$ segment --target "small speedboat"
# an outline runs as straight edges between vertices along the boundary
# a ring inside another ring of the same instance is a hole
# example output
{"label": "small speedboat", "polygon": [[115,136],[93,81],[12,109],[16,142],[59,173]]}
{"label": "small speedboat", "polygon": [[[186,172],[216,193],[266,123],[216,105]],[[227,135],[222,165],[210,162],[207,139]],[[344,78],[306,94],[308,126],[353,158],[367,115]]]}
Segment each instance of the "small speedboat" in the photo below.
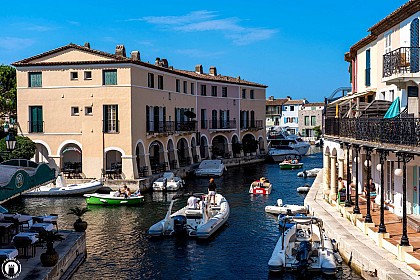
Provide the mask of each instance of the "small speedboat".
{"label": "small speedboat", "polygon": [[296,189],[298,193],[305,193],[309,192],[311,186],[308,184],[303,185],[305,186],[301,186]]}
{"label": "small speedboat", "polygon": [[48,185],[38,187],[31,191],[21,194],[24,196],[72,196],[81,195],[89,193],[93,193],[99,189],[103,186],[102,182],[98,180],[93,180],[89,182],[85,183],[67,185],[62,175],[60,173],[57,177],[55,187],[52,183]]}
{"label": "small speedboat", "polygon": [[175,176],[174,173],[170,172],[165,172],[162,177],[158,178],[153,184],[153,191],[178,191],[181,187],[182,189],[183,185],[184,181],[180,178]]}
{"label": "small speedboat", "polygon": [[85,194],[86,199],[86,203],[88,204],[95,205],[124,205],[137,206],[143,203],[144,201],[144,196],[140,195],[132,195],[128,197],[121,196],[117,196],[118,192],[112,192],[109,194],[100,194],[96,193],[92,194]]}
{"label": "small speedboat", "polygon": [[200,164],[198,168],[195,172],[195,175],[200,177],[205,176],[218,176],[218,177],[222,176],[226,168],[222,161],[223,160],[217,159],[215,160],[203,160]]}
{"label": "small speedboat", "polygon": [[249,191],[250,194],[260,194],[267,195],[271,193],[272,189],[272,185],[268,180],[263,177],[259,180],[257,180],[251,183]]}
{"label": "small speedboat", "polygon": [[198,201],[198,208],[193,208],[188,205],[173,213],[172,210],[174,202],[184,196],[176,196],[171,202],[165,218],[150,227],[148,233],[152,236],[173,236],[171,235],[196,237],[200,239],[207,239],[219,229],[228,219],[230,212],[229,204],[225,198],[220,193],[215,196],[216,204],[210,204],[207,195],[199,194],[195,194],[194,197],[196,197]]}
{"label": "small speedboat", "polygon": [[285,162],[281,162],[283,163],[279,163],[280,169],[284,170],[299,169],[303,167],[303,163],[295,163]]}
{"label": "small speedboat", "polygon": [[[268,263],[269,270],[273,272],[288,271],[296,271],[306,279],[310,278],[308,273],[316,271],[331,275],[336,273],[342,262],[341,258],[338,253],[334,250],[332,242],[326,235],[322,227],[322,220],[316,217],[304,216],[287,216],[282,218],[282,227],[284,228]],[[286,226],[292,224],[290,228],[286,229]]]}
{"label": "small speedboat", "polygon": [[300,213],[301,214],[305,214],[309,211],[308,210],[305,206],[297,205],[293,205],[283,204],[282,199],[278,199],[277,201],[277,205],[271,206],[266,206],[265,208],[265,212],[278,215],[280,214],[284,214],[293,215]]}
{"label": "small speedboat", "polygon": [[300,177],[305,177],[303,178],[310,177],[316,177],[320,170],[322,170],[322,168],[315,168],[308,170],[304,170],[300,172],[298,172],[297,176]]}

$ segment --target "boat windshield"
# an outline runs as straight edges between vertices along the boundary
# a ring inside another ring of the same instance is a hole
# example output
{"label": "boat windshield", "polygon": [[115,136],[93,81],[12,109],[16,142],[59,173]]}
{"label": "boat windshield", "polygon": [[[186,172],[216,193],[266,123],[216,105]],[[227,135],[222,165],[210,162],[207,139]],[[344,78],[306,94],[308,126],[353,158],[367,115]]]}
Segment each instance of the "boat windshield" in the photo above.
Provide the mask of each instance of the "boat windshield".
{"label": "boat windshield", "polygon": [[9,212],[8,209],[7,209],[4,207],[0,205],[0,213],[8,213]]}

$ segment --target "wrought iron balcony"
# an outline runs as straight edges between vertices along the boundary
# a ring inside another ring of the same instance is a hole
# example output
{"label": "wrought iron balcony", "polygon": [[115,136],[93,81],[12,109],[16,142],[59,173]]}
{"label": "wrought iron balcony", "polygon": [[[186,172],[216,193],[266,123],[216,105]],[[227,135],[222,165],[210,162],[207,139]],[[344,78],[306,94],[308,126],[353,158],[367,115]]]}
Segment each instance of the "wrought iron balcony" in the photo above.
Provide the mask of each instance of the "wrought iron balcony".
{"label": "wrought iron balcony", "polygon": [[236,129],[236,120],[219,120],[215,119],[213,120],[209,120],[209,129],[214,130],[231,130]]}
{"label": "wrought iron balcony", "polygon": [[383,55],[383,78],[390,77],[396,74],[415,73],[419,73],[419,56],[420,52],[419,47],[402,47],[397,49]]}
{"label": "wrought iron balcony", "polygon": [[325,118],[325,135],[350,138],[371,142],[411,146],[420,146],[420,118],[396,118],[392,119],[374,118]]}
{"label": "wrought iron balcony", "polygon": [[241,120],[241,129],[259,130],[264,129],[263,120]]}
{"label": "wrought iron balcony", "polygon": [[146,127],[148,134],[172,134],[175,132],[194,132],[198,129],[196,127],[198,122],[194,121],[185,121],[181,122],[169,121],[149,121],[147,122],[146,123]]}
{"label": "wrought iron balcony", "polygon": [[43,133],[44,131],[44,121],[28,121],[28,132],[31,133]]}

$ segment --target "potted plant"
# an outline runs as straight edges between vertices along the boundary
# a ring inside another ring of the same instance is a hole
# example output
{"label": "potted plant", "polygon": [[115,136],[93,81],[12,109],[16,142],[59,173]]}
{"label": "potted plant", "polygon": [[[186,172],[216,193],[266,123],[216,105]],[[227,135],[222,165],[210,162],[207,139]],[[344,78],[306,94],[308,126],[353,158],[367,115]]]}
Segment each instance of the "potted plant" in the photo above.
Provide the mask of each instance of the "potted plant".
{"label": "potted plant", "polygon": [[43,266],[47,267],[51,267],[57,264],[59,257],[58,253],[55,251],[54,246],[53,247],[55,241],[59,241],[64,240],[63,236],[56,231],[41,231],[39,234],[40,241],[41,240],[46,243],[46,251],[40,255],[40,259]]}
{"label": "potted plant", "polygon": [[71,214],[74,215],[78,217],[79,218],[75,221],[74,226],[75,231],[79,232],[83,232],[86,231],[87,227],[87,222],[83,221],[81,218],[86,212],[91,211],[86,207],[81,208],[77,206],[74,208],[68,209],[71,211],[67,214]]}

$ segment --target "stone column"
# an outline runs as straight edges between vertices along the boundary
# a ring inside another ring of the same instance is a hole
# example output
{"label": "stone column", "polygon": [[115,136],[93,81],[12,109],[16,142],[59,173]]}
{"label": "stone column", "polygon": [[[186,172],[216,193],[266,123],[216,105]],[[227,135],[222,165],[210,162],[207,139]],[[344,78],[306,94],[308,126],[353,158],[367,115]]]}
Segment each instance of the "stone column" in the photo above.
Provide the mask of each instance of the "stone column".
{"label": "stone column", "polygon": [[330,154],[328,153],[324,153],[323,158],[323,166],[324,170],[323,174],[324,192],[324,194],[329,194],[330,187],[328,182],[328,178],[330,171],[329,165],[330,161],[330,157],[329,159]]}
{"label": "stone column", "polygon": [[336,167],[337,157],[335,156],[331,156],[331,176],[330,187],[331,187],[329,196],[330,200],[336,200],[337,196],[337,180]]}
{"label": "stone column", "polygon": [[176,163],[175,167],[177,170],[180,166],[179,165],[178,153],[178,149],[175,149],[174,152],[174,156]]}
{"label": "stone column", "polygon": [[164,149],[164,159],[165,163],[168,163],[167,168],[165,165],[165,171],[166,171],[170,170],[170,166],[169,159],[168,151]]}
{"label": "stone column", "polygon": [[[233,157],[232,143],[229,143],[228,146],[228,153],[231,155],[230,158]],[[259,150],[258,148],[257,151]]]}
{"label": "stone column", "polygon": [[129,156],[124,156],[121,158],[122,164],[122,171],[123,179],[134,179],[134,172],[136,165],[135,161],[135,157]]}
{"label": "stone column", "polygon": [[212,146],[209,145],[208,148],[208,153],[209,159],[212,159]]}
{"label": "stone column", "polygon": [[145,165],[147,166],[148,170],[148,174],[145,174],[145,176],[150,176],[152,173],[150,161],[150,153],[146,153],[145,156]]}
{"label": "stone column", "polygon": [[344,181],[344,159],[345,158],[339,158],[338,161],[338,177],[339,177],[343,178]]}

